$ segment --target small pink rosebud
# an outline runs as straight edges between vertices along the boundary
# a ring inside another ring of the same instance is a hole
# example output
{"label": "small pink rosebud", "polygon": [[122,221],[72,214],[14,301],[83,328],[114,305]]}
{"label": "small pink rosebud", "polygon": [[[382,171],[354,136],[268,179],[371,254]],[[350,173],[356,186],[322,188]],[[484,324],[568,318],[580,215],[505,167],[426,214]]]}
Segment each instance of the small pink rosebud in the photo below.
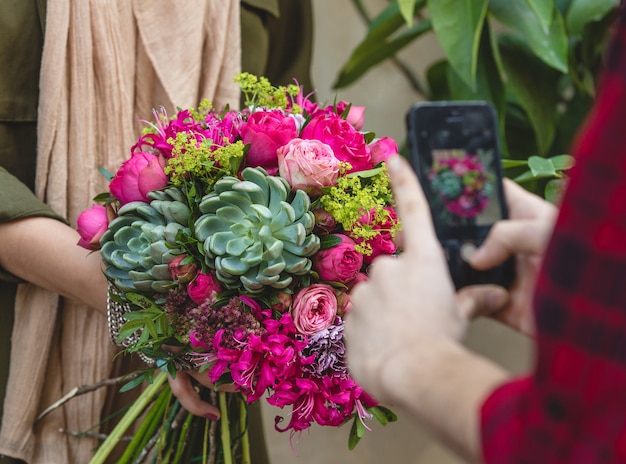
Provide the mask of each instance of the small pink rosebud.
{"label": "small pink rosebud", "polygon": [[223,291],[222,290],[221,286],[212,274],[206,274],[202,272],[198,272],[195,279],[188,284],[187,289],[188,296],[197,304],[201,304],[207,301],[213,302],[218,294]]}
{"label": "small pink rosebud", "polygon": [[371,161],[373,165],[386,161],[390,157],[398,153],[398,149],[397,144],[393,138],[387,137],[382,137],[372,142],[369,146],[371,154]]}
{"label": "small pink rosebud", "polygon": [[188,256],[186,255],[180,255],[173,258],[168,264],[168,270],[173,281],[181,283],[185,283],[189,282],[196,276],[197,266],[193,262],[189,262],[184,264],[181,263],[185,260],[189,261]]}
{"label": "small pink rosebud", "polygon": [[342,234],[332,234],[341,239],[340,243],[332,247],[320,251],[312,257],[313,267],[318,273],[321,280],[341,282],[346,283],[354,279],[360,271],[363,264],[363,255],[355,249],[355,242],[350,238]]}
{"label": "small pink rosebud", "polygon": [[350,312],[352,307],[351,298],[349,294],[344,292],[340,292],[337,296],[337,315],[343,318],[347,314]]}
{"label": "small pink rosebud", "polygon": [[107,229],[109,221],[107,214],[107,209],[103,206],[97,204],[82,212],[77,219],[77,230],[81,238],[78,242],[79,245],[89,250],[96,250],[100,249],[100,239]]}
{"label": "small pink rosebud", "polygon": [[278,302],[272,305],[272,309],[281,313],[283,313],[291,308],[292,300],[292,295],[288,293],[284,292],[280,292],[275,295],[278,299]]}
{"label": "small pink rosebud", "polygon": [[332,214],[325,210],[321,208],[316,208],[312,210],[315,218],[315,234],[322,235],[330,233],[334,230],[337,224],[335,219]]}
{"label": "small pink rosebud", "polygon": [[365,273],[359,272],[355,277],[353,280],[348,283],[347,284],[348,290],[350,291],[359,283],[368,281],[368,277]]}
{"label": "small pink rosebud", "polygon": [[[346,119],[356,130],[361,130],[364,124],[365,118],[365,106],[351,105],[348,113]],[[341,116],[350,103],[344,101],[337,102],[337,113]]]}

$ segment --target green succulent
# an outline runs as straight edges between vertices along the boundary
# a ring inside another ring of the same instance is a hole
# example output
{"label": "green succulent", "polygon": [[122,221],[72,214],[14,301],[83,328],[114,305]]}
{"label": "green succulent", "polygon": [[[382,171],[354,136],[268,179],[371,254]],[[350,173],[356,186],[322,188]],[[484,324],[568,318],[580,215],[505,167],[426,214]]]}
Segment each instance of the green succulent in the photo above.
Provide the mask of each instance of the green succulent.
{"label": "green succulent", "polygon": [[152,200],[149,204],[140,201],[127,203],[119,209],[117,218],[110,223],[107,231],[101,239],[101,252],[103,261],[106,265],[105,274],[121,292],[164,293],[173,285],[168,269],[168,262],[183,251],[178,246],[176,238],[179,232],[190,233],[188,226],[190,211],[184,195],[178,188],[172,187],[161,191],[155,191],[148,194]]}
{"label": "green succulent", "polygon": [[298,190],[291,196],[289,184],[282,178],[269,175],[262,167],[243,169],[242,180],[230,176],[224,177],[216,183],[212,192],[203,197],[199,207],[202,214],[195,223],[195,235],[202,243],[207,265],[216,270],[217,278],[228,288],[238,288],[242,286],[251,293],[261,293],[265,287],[284,288],[293,281],[293,275],[304,275],[311,270],[311,256],[318,251],[320,244],[319,238],[313,234],[314,216],[310,209],[310,199],[306,193]]}
{"label": "green succulent", "polygon": [[463,191],[463,185],[462,181],[455,173],[448,169],[446,169],[436,175],[432,181],[433,187],[445,197],[452,199],[459,197]]}

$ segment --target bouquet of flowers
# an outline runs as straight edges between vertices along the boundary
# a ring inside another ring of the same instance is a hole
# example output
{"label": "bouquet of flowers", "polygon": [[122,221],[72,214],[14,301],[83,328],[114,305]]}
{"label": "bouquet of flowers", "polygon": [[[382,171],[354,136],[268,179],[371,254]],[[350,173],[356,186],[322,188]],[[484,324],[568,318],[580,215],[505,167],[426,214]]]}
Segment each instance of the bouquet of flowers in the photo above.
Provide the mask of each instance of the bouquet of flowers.
{"label": "bouquet of flowers", "polygon": [[478,155],[464,153],[459,157],[451,157],[438,160],[434,163],[428,176],[434,191],[439,195],[447,211],[452,214],[464,218],[474,218],[484,210],[487,205],[489,196],[491,192],[491,184],[480,160]]}
{"label": "bouquet of flowers", "polygon": [[79,217],[80,244],[90,249],[100,249],[110,287],[109,322],[116,343],[154,363],[123,388],[130,388],[146,380],[152,384],[144,394],[168,400],[144,400],[159,409],[151,431],[135,434],[135,456],[155,435],[159,454],[178,455],[191,442],[182,430],[175,441],[166,436],[175,415],[175,400],[164,386],[162,370],[174,376],[180,367],[204,371],[215,385],[232,384],[237,393],[218,393],[221,413],[217,459],[230,464],[236,452],[250,463],[246,441],[245,404],[265,398],[270,404],[289,410],[285,427],[280,416],[275,421],[277,431],[301,432],[314,424],[336,426],[353,421],[349,444],[353,448],[368,428],[364,420],[375,418],[384,425],[396,416],[371,398],[352,379],[346,365],[342,323],[350,311],[350,289],[365,278],[368,265],[377,255],[396,253],[392,239],[399,226],[383,161],[398,150],[392,139],[361,132],[364,108],[341,102],[326,107],[317,105],[296,85],[274,87],[266,79],[243,73],[236,77],[247,103],[243,111],[213,107],[206,100],[197,108],[181,109],[171,118],[161,109],[131,150],[131,156],[110,178],[109,191],[96,198],[97,204]]}

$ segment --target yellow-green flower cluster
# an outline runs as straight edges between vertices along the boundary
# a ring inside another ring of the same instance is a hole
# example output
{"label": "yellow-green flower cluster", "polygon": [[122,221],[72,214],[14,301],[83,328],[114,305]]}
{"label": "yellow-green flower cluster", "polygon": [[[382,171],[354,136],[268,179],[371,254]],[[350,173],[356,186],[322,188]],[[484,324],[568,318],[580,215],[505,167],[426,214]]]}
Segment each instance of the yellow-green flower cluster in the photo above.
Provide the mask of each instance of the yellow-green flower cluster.
{"label": "yellow-green flower cluster", "polygon": [[221,147],[215,148],[212,140],[206,139],[199,143],[195,137],[191,134],[181,132],[176,134],[176,138],[169,138],[167,142],[173,146],[172,155],[164,169],[165,174],[169,176],[171,183],[177,186],[182,186],[191,176],[205,180],[210,188],[221,176],[232,174],[232,167],[238,167],[244,154],[245,147],[241,141]]}
{"label": "yellow-green flower cluster", "polygon": [[[390,231],[384,229],[380,226],[390,222],[389,211],[383,209],[391,204],[392,193],[387,172],[383,166],[379,172],[370,177],[363,177],[356,173],[340,177],[336,186],[328,188],[320,199],[321,206],[336,219],[352,237],[362,238],[364,241],[357,245],[357,251],[367,255],[371,254],[371,248],[366,242],[382,232],[390,232],[393,236],[399,228],[399,223],[394,223]],[[369,223],[365,224],[359,220],[367,213],[372,214]]]}
{"label": "yellow-green flower cluster", "polygon": [[[286,109],[289,104],[288,96],[296,97],[300,90],[298,86],[294,84],[274,87],[266,77],[258,77],[249,73],[240,73],[234,79],[239,85],[244,97],[244,103],[246,106],[259,107],[268,107]],[[294,104],[290,110],[294,113],[301,113],[301,108]]]}

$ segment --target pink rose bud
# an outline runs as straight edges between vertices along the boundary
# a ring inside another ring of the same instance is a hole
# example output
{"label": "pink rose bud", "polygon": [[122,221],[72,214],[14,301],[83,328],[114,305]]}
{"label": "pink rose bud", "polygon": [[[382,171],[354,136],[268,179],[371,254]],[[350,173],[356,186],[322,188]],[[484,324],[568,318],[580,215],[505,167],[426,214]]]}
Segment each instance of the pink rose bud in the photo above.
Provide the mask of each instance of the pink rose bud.
{"label": "pink rose bud", "polygon": [[344,292],[340,292],[337,296],[337,302],[338,306],[337,313],[340,317],[344,318],[346,314],[350,312],[352,307],[351,298],[349,294]]}
{"label": "pink rose bud", "polygon": [[168,184],[168,177],[164,172],[161,160],[158,156],[149,153],[141,152],[135,152],[130,159],[126,160],[120,167],[109,185],[110,193],[123,204],[135,201],[149,202],[147,195],[150,191],[162,189]]}
{"label": "pink rose bud", "polygon": [[332,232],[335,228],[337,224],[335,219],[332,214],[321,208],[316,208],[312,210],[315,218],[315,227],[314,232],[319,235],[323,235]]}
{"label": "pink rose bud", "polygon": [[397,144],[393,138],[387,137],[386,136],[381,138],[374,140],[369,146],[371,154],[371,160],[373,165],[377,165],[378,163],[386,161],[389,157],[398,154],[398,149]]}
{"label": "pink rose bud", "polygon": [[272,305],[272,309],[281,313],[283,313],[288,310],[291,306],[293,298],[291,294],[284,292],[280,292],[275,295],[278,299],[278,302]]}
{"label": "pink rose bud", "polygon": [[[361,130],[364,124],[365,117],[364,113],[366,108],[362,106],[351,105],[346,119],[356,130]],[[342,115],[347,107],[348,107],[349,103],[344,101],[337,102],[337,114]]]}
{"label": "pink rose bud", "polygon": [[168,270],[173,281],[181,283],[188,283],[196,276],[197,266],[192,262],[181,263],[185,260],[190,261],[187,255],[180,255],[173,258],[168,264]]}
{"label": "pink rose bud", "polygon": [[337,301],[334,290],[330,285],[324,284],[314,284],[300,290],[296,295],[294,299],[291,314],[294,324],[300,333],[308,335],[312,335],[330,326],[334,321],[337,314]]}
{"label": "pink rose bud", "polygon": [[299,189],[313,195],[320,195],[322,187],[332,186],[336,184],[339,173],[339,160],[335,157],[331,147],[317,140],[305,140],[296,138],[278,149],[277,153],[280,176],[286,180],[294,190]]}
{"label": "pink rose bud", "polygon": [[187,292],[192,301],[193,301],[197,304],[201,304],[207,301],[214,302],[217,295],[223,291],[218,281],[214,278],[212,274],[206,274],[199,271],[195,279],[188,284],[187,288]]}
{"label": "pink rose bud", "polygon": [[107,210],[104,206],[96,204],[81,213],[77,219],[77,227],[80,238],[77,244],[89,250],[96,250],[100,249],[100,240],[102,236],[107,230],[109,221],[108,220]]}
{"label": "pink rose bud", "polygon": [[246,123],[241,127],[240,132],[242,140],[244,144],[251,144],[247,153],[247,161],[248,165],[253,167],[260,166],[264,168],[272,175],[276,174],[278,167],[277,152],[278,148],[286,144],[291,140],[298,137],[298,133],[295,120],[291,117],[286,115],[281,110],[272,110],[268,111],[259,111],[252,113]]}
{"label": "pink rose bud", "polygon": [[368,280],[368,276],[365,273],[359,272],[352,281],[350,281],[347,285],[349,291],[350,291],[359,283],[364,282]]}
{"label": "pink rose bud", "polygon": [[312,260],[314,269],[318,272],[321,280],[340,282],[344,284],[354,279],[361,269],[363,265],[363,255],[355,250],[355,242],[350,238],[341,234],[333,234],[343,241],[337,245],[320,251],[313,256]]}

